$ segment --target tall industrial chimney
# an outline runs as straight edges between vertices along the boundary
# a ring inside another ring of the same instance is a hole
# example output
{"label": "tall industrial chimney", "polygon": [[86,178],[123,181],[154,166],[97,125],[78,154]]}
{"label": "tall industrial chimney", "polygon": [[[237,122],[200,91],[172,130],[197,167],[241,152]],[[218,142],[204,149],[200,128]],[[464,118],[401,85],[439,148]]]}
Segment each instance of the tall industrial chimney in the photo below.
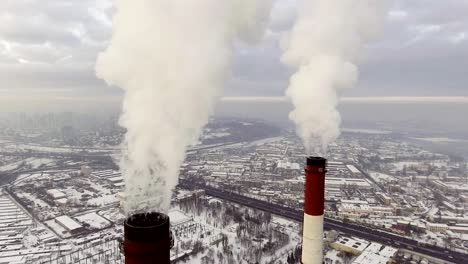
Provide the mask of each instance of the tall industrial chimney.
{"label": "tall industrial chimney", "polygon": [[170,230],[170,221],[167,215],[159,213],[143,213],[141,214],[136,214],[126,219],[124,225],[124,236],[123,249],[125,257],[125,264],[152,264],[156,263],[165,264],[170,264],[170,250],[173,245],[172,236]]}
{"label": "tall industrial chimney", "polygon": [[319,157],[308,157],[305,168],[305,186],[304,209],[303,234],[302,253],[302,264],[323,264],[323,245],[324,205],[325,183],[326,164],[327,162],[325,158]]}

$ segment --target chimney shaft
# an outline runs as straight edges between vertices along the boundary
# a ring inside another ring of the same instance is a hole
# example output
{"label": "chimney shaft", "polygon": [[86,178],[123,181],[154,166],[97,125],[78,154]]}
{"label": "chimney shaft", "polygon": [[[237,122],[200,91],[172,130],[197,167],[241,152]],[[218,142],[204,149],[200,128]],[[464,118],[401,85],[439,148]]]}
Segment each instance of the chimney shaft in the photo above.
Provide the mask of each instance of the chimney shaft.
{"label": "chimney shaft", "polygon": [[303,235],[302,254],[302,264],[323,264],[323,247],[324,201],[325,185],[326,159],[321,157],[308,157],[305,169],[305,186],[304,209]]}
{"label": "chimney shaft", "polygon": [[124,238],[123,247],[125,258],[125,264],[151,264],[155,263],[170,264],[170,250],[172,246],[172,239],[170,231],[170,223],[169,218],[167,215],[159,213],[143,213],[141,214],[136,214],[126,219],[124,225]]}

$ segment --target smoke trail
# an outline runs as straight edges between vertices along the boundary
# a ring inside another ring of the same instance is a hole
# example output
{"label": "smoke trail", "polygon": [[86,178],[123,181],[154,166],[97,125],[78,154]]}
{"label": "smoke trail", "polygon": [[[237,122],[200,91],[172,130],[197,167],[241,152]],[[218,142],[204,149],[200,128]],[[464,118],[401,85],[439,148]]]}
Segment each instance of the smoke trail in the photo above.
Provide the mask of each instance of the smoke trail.
{"label": "smoke trail", "polygon": [[382,0],[301,0],[298,7],[298,17],[292,30],[282,43],[284,51],[282,61],[287,64],[298,68],[297,72],[291,77],[289,86],[286,93],[291,100],[295,108],[290,114],[290,119],[295,122],[298,134],[301,138],[308,153],[312,152],[325,154],[328,144],[335,140],[339,135],[340,115],[336,109],[341,91],[355,85],[358,77],[358,70],[355,64],[365,43],[375,36],[384,17],[385,5]]}
{"label": "smoke trail", "polygon": [[107,50],[99,55],[96,65],[97,76],[105,80],[108,84],[121,87],[125,92],[120,125],[127,129],[122,149],[123,154],[119,164],[126,184],[124,210],[128,214],[140,211],[167,211],[173,189],[178,181],[179,168],[185,157],[186,148],[196,141],[207,121],[224,80],[228,73],[233,44],[238,39],[250,42],[259,39],[269,18],[270,0],[121,0],[117,0],[113,23],[113,35]]}

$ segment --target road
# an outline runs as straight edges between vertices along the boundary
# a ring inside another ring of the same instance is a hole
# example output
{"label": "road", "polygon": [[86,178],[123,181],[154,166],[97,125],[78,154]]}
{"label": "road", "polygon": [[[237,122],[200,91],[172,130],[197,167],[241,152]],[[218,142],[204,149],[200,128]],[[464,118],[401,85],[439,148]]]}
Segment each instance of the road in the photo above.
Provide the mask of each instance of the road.
{"label": "road", "polygon": [[365,171],[364,170],[359,168],[358,165],[354,164],[355,167],[359,169],[364,176],[365,177],[374,184],[374,185],[379,187],[380,191],[385,192],[385,187],[384,189],[383,185],[378,182]]}
{"label": "road", "polygon": [[[350,235],[359,237],[387,245],[391,245],[398,248],[404,248],[415,252],[433,257],[450,261],[456,263],[468,263],[468,254],[457,252],[444,248],[427,244],[422,244],[418,241],[414,240],[388,232],[369,227],[341,221],[326,217],[325,218],[324,228],[328,230],[336,230]],[[303,222],[303,210],[283,206],[256,199],[206,186],[202,186],[206,194],[218,198],[271,213],[277,215],[299,222]],[[193,189],[193,184],[188,182],[180,181],[179,187],[186,189]]]}
{"label": "road", "polygon": [[44,172],[58,170],[79,170],[83,164],[89,165],[98,170],[112,169],[116,170],[118,168],[113,162],[109,156],[108,159],[98,160],[93,163],[89,162],[81,164],[67,165],[63,165],[37,168],[24,170],[20,170],[4,172],[0,172],[0,186],[9,184],[14,183],[17,177],[22,174],[27,174]]}
{"label": "road", "polygon": [[55,170],[80,169],[81,165],[79,164],[77,165],[65,165],[61,166],[45,167],[32,169],[20,171],[4,172],[0,172],[0,186],[10,184],[14,182],[18,176],[22,174],[26,174],[44,172],[48,171]]}

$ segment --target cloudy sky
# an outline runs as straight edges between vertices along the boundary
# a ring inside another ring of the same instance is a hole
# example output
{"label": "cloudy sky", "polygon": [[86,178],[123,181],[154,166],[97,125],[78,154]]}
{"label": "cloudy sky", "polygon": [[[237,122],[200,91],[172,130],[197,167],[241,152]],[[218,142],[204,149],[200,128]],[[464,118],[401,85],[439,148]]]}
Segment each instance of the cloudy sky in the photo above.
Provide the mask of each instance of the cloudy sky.
{"label": "cloudy sky", "polygon": [[[108,87],[94,76],[94,64],[98,52],[104,49],[111,34],[113,5],[111,0],[0,0],[0,97],[3,101],[24,103],[33,100],[49,101],[53,99],[71,101],[87,100],[96,101],[117,99],[121,94],[120,89]],[[346,96],[360,97],[373,96],[468,96],[468,0],[395,0],[386,18],[386,23],[380,38],[368,46],[360,66],[361,74],[358,86],[347,92]],[[232,77],[228,82],[225,91],[225,96],[283,96],[291,72],[281,64],[279,42],[284,32],[291,28],[295,15],[295,0],[277,0],[273,11],[269,28],[264,40],[255,47],[239,45],[235,55]]]}

